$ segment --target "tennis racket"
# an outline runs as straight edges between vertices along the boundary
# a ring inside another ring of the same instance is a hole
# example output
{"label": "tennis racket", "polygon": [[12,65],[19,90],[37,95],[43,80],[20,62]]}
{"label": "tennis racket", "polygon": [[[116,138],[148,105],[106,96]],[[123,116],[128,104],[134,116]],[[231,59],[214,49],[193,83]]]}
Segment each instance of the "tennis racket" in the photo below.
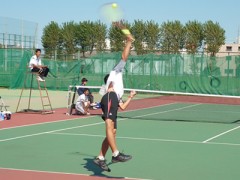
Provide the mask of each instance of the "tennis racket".
{"label": "tennis racket", "polygon": [[103,19],[108,22],[110,23],[115,22],[117,22],[123,19],[123,13],[124,15],[123,11],[120,6],[116,3],[107,3],[103,5],[100,8],[100,13]]}
{"label": "tennis racket", "polygon": [[112,25],[119,28],[122,32],[125,35],[133,41],[135,40],[131,34],[131,33],[128,28],[125,27],[123,21],[124,14],[122,8],[116,3],[109,3],[102,5],[100,8],[100,13],[104,20],[110,23],[112,23]]}

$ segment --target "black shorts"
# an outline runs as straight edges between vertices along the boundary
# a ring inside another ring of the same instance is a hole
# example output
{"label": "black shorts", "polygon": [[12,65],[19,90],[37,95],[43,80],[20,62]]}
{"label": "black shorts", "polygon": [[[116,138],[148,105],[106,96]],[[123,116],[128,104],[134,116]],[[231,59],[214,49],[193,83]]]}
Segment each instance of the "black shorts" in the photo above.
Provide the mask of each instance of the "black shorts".
{"label": "black shorts", "polygon": [[101,106],[103,114],[102,116],[103,120],[110,119],[114,122],[114,128],[117,129],[117,114],[119,103],[119,99],[118,101],[117,94],[114,92],[109,92],[105,94],[102,98],[101,102]]}
{"label": "black shorts", "polygon": [[42,71],[40,71],[40,68],[38,68],[34,67],[31,71],[32,72],[37,72],[42,76],[47,77],[49,70],[49,68],[45,67],[42,68]]}
{"label": "black shorts", "polygon": [[108,118],[106,114],[104,114],[103,113],[102,118],[105,122],[106,119],[111,119],[114,123],[114,129],[117,129],[117,118],[116,114],[110,114],[109,113]]}

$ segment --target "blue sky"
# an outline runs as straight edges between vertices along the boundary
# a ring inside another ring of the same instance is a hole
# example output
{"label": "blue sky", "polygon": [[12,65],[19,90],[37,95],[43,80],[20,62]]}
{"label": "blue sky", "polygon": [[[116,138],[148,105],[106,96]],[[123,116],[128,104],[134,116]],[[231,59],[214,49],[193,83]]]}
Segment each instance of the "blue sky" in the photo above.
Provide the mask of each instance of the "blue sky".
{"label": "blue sky", "polygon": [[149,20],[153,20],[161,24],[166,21],[180,20],[184,24],[190,20],[197,20],[201,22],[206,22],[207,20],[211,20],[220,24],[220,26],[224,28],[226,32],[226,42],[232,42],[236,41],[240,24],[239,12],[240,8],[240,0],[203,0],[199,1],[195,0],[117,0],[115,1],[107,0],[42,0],[38,1],[30,0],[5,0],[0,2],[0,17],[8,17],[21,19],[36,22],[38,23],[38,41],[41,42],[42,28],[52,21],[57,21],[60,25],[64,22],[74,21],[77,22],[85,20],[92,20],[94,21],[100,19],[99,8],[102,4],[110,2],[117,2],[121,6],[124,11],[124,18],[130,22],[136,19]]}

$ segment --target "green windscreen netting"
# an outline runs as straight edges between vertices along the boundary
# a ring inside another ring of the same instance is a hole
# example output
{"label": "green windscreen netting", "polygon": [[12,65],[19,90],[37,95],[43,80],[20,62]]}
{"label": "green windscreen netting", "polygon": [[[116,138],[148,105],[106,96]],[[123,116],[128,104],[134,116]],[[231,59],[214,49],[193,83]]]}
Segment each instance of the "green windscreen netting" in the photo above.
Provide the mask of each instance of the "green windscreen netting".
{"label": "green windscreen netting", "polygon": [[[169,91],[195,93],[233,95],[240,95],[240,56],[212,57],[202,54],[198,55],[178,54],[163,54],[159,55],[153,54],[146,54],[148,55],[136,56],[130,56],[124,71],[124,87],[129,88],[152,90]],[[92,57],[83,59],[63,61],[59,60],[53,60],[42,58],[43,63],[49,66],[50,72],[47,81],[47,88],[52,89],[67,90],[69,85],[80,85],[82,77],[86,77],[89,81],[88,85],[94,85],[101,86],[103,83],[103,78],[117,63],[121,57],[121,53],[100,53]],[[22,88],[25,76],[27,79],[27,86],[30,86],[31,75],[27,66],[30,59],[33,54],[32,51],[13,49],[0,49],[0,86],[15,88]],[[34,88],[37,84],[34,76]]]}

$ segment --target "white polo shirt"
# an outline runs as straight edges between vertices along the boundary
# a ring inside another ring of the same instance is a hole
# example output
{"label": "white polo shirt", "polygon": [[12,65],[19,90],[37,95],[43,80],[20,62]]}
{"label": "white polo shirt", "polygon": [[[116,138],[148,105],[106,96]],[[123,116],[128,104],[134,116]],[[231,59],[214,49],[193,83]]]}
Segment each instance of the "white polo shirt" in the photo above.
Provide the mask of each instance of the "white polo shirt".
{"label": "white polo shirt", "polygon": [[106,93],[107,91],[107,90],[111,82],[113,84],[113,88],[117,95],[119,101],[121,99],[124,93],[123,78],[122,71],[118,72],[114,70],[112,72],[111,70],[109,77],[107,81],[106,88]]}
{"label": "white polo shirt", "polygon": [[75,108],[82,113],[85,113],[84,106],[83,108],[83,104],[84,102],[85,106],[88,101],[88,99],[86,95],[85,94],[81,94],[83,95],[80,95],[77,99]]}
{"label": "white polo shirt", "polygon": [[33,56],[32,56],[29,63],[29,67],[32,69],[33,69],[33,65],[39,66],[37,65],[42,65],[40,57],[38,59],[36,55],[35,55]]}
{"label": "white polo shirt", "polygon": [[113,88],[117,95],[119,101],[121,99],[124,93],[123,79],[122,75],[123,77],[123,70],[126,64],[126,61],[122,60],[120,60],[120,61],[113,69],[110,73],[106,84],[106,93],[111,82],[113,84]]}

